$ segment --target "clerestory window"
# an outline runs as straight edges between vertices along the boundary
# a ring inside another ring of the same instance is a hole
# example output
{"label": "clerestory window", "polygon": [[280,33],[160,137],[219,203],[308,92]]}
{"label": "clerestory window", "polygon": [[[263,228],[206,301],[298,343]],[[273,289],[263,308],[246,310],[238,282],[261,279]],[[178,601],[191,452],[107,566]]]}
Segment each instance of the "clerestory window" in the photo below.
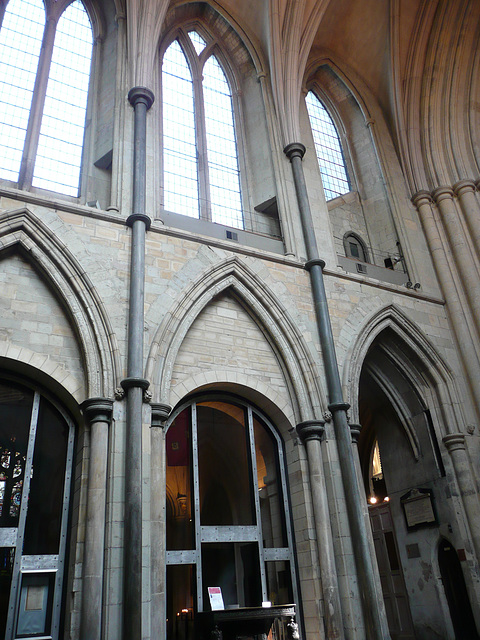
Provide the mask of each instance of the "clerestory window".
{"label": "clerestory window", "polygon": [[313,136],[326,199],[331,200],[350,191],[350,183],[339,136],[333,120],[324,105],[311,90],[306,97],[306,104]]}
{"label": "clerestory window", "polygon": [[194,29],[187,32],[181,31],[164,53],[162,67],[163,133],[163,206],[168,211],[243,229],[244,225],[242,206],[234,111],[231,86],[217,53],[214,41],[209,41]]}
{"label": "clerestory window", "polygon": [[11,181],[21,188],[36,187],[75,197],[79,196],[79,189],[87,100],[93,42],[91,25],[83,4],[76,0],[62,11],[54,0],[9,0],[0,27],[0,178]]}

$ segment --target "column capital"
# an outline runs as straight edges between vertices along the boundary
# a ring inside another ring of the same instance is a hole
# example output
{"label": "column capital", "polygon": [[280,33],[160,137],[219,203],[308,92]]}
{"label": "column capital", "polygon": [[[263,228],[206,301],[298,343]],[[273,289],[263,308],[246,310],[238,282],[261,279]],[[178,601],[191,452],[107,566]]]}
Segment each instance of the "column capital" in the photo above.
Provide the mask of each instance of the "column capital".
{"label": "column capital", "polygon": [[360,424],[356,423],[350,423],[349,425],[352,438],[352,442],[356,444],[358,443],[358,441],[362,427]]}
{"label": "column capital", "polygon": [[302,143],[294,142],[289,144],[285,147],[283,151],[290,161],[295,157],[300,157],[302,159],[306,151],[306,147]]}
{"label": "column capital", "polygon": [[151,403],[151,427],[160,427],[164,429],[165,423],[171,412],[172,408],[170,405],[162,403]]}
{"label": "column capital", "polygon": [[87,419],[89,423],[98,422],[110,422],[113,408],[113,400],[101,397],[94,397],[86,400],[79,406],[82,412]]}
{"label": "column capital", "polygon": [[475,192],[476,188],[475,182],[472,180],[466,179],[459,181],[453,185],[453,190],[457,196],[461,196],[465,193],[470,192]]}
{"label": "column capital", "polygon": [[429,191],[425,190],[420,190],[413,195],[411,199],[413,203],[416,207],[422,206],[424,204],[432,204],[433,200],[431,195]]}
{"label": "column capital", "polygon": [[443,442],[450,454],[455,451],[460,450],[465,450],[465,438],[464,434],[460,433],[452,433],[454,434],[449,434],[443,437]]}
{"label": "column capital", "polygon": [[321,441],[324,435],[325,431],[324,422],[320,420],[308,420],[300,423],[296,426],[296,430],[298,435],[303,443],[312,440],[316,440]]}
{"label": "column capital", "polygon": [[152,91],[145,87],[133,87],[128,94],[128,99],[131,105],[134,107],[138,104],[141,103],[145,104],[147,110],[149,110],[152,105],[154,101],[154,95]]}
{"label": "column capital", "polygon": [[431,195],[437,204],[438,203],[446,199],[452,199],[454,195],[452,188],[447,186],[441,186],[432,191]]}

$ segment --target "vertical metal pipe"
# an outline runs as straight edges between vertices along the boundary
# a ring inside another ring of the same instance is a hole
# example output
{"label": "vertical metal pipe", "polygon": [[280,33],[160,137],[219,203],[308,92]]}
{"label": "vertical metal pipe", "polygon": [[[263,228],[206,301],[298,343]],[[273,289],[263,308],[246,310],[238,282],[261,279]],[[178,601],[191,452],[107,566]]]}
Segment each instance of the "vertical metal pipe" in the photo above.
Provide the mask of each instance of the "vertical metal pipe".
{"label": "vertical metal pipe", "polygon": [[305,267],[309,271],[318,330],[321,346],[330,403],[329,408],[332,413],[338,449],[348,515],[360,589],[367,632],[368,640],[384,640],[390,637],[386,619],[382,614],[375,585],[375,572],[369,547],[366,525],[361,506],[364,497],[360,494],[353,455],[350,430],[347,419],[347,412],[349,405],[344,402],[333,337],[323,277],[323,269],[325,262],[319,258],[313,223],[303,171],[302,160],[306,148],[300,143],[290,143],[284,150],[291,163],[308,259]]}
{"label": "vertical metal pipe", "polygon": [[145,87],[134,87],[129,93],[128,98],[134,109],[134,159],[133,182],[133,212],[126,222],[132,228],[128,338],[127,361],[127,378],[121,382],[127,394],[126,429],[124,550],[124,593],[123,639],[128,640],[141,640],[142,636],[142,421],[143,393],[150,384],[142,378],[143,370],[144,281],[145,277],[145,236],[151,221],[145,212],[146,190],[146,113],[153,103],[155,95]]}

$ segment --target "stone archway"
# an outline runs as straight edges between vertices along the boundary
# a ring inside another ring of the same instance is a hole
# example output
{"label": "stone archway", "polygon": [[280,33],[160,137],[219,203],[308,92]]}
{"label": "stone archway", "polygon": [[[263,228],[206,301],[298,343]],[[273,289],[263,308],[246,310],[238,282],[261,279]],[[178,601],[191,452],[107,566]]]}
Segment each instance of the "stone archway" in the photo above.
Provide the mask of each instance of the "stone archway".
{"label": "stone archway", "polygon": [[[366,349],[358,380],[358,415],[362,428],[358,444],[363,483],[368,501],[375,549],[392,640],[422,637],[432,628],[439,637],[450,638],[451,625],[440,593],[433,577],[438,571],[438,558],[433,558],[429,550],[436,547],[440,532],[456,521],[456,505],[451,493],[448,476],[450,461],[443,448],[442,437],[445,427],[445,414],[438,410],[441,394],[434,381],[438,373],[431,362],[424,359],[420,350],[416,350],[391,326],[385,326],[371,341]],[[425,496],[422,503],[417,501],[415,518],[409,510],[412,496]],[[458,549],[463,543],[459,530],[461,524],[453,524]]]}

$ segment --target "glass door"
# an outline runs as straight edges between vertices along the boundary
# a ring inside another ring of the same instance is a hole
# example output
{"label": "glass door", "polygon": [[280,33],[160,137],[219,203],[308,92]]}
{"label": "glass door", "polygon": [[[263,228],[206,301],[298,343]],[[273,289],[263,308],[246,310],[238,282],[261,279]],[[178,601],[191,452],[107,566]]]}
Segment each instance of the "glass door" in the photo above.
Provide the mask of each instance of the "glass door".
{"label": "glass door", "polygon": [[0,386],[0,632],[6,640],[37,637],[58,639],[59,631],[69,493],[73,452],[74,430],[72,422],[38,393],[10,381],[1,381]]}
{"label": "glass door", "polygon": [[175,413],[166,434],[167,479],[167,639],[193,639],[196,612],[210,611],[208,587],[220,587],[225,608],[261,607],[262,603],[283,604],[298,602],[289,511],[286,496],[286,481],[281,439],[272,427],[251,407],[239,401],[212,397],[189,404]]}

